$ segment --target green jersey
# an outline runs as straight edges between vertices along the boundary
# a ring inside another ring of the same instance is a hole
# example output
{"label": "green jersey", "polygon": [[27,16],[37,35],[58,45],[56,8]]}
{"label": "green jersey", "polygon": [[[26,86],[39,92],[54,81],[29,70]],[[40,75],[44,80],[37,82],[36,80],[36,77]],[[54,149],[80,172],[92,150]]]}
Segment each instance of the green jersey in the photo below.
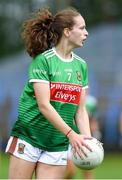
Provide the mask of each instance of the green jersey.
{"label": "green jersey", "polygon": [[38,107],[34,92],[33,83],[38,82],[48,83],[50,87],[50,103],[56,110],[65,122],[73,129],[73,119],[75,115],[82,91],[82,88],[86,88],[88,86],[88,82],[87,65],[85,61],[78,56],[72,52],[72,59],[65,59],[61,58],[56,52],[54,48],[48,50],[34,58],[29,68],[29,79],[26,85],[20,98],[19,107],[19,114],[18,119],[15,124],[12,130],[12,136],[15,136],[28,142],[34,146],[48,151],[63,151],[68,149],[69,142],[67,138],[48,121],[40,111]]}

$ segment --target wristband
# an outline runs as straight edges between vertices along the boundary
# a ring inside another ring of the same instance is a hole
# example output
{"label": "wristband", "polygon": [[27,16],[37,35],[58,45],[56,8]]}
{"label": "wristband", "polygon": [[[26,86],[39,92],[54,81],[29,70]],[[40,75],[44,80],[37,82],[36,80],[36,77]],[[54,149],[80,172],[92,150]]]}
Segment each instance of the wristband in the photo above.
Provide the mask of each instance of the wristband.
{"label": "wristband", "polygon": [[70,133],[72,130],[71,128],[67,133],[66,136],[67,137]]}

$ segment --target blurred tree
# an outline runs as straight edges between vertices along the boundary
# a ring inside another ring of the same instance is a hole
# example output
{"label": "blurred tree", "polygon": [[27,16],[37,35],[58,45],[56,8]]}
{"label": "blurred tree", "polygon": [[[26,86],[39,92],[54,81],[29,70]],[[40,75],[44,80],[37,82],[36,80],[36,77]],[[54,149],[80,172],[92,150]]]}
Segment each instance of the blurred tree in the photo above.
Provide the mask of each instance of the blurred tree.
{"label": "blurred tree", "polygon": [[23,20],[28,14],[32,7],[32,0],[28,0],[20,1],[22,0],[15,1],[17,0],[11,0],[7,1],[1,0],[0,7],[0,22],[1,26],[0,31],[0,43],[1,41],[0,48],[0,57],[11,54],[12,53],[18,52],[21,48],[22,50],[22,42],[20,37],[21,27],[20,29]]}
{"label": "blurred tree", "polygon": [[48,0],[47,3],[53,12],[56,13],[57,11],[67,7],[68,6],[70,6],[72,0]]}
{"label": "blurred tree", "polygon": [[85,18],[87,23],[87,26],[92,26],[98,23],[105,22],[122,21],[122,0],[35,0],[23,0],[25,1],[19,0],[10,0],[4,1],[6,0],[0,0],[0,27],[1,25],[0,32],[0,43],[1,41],[0,48],[0,57],[1,57],[15,53],[19,51],[23,48],[23,44],[21,39],[20,37],[22,24],[23,20],[27,18],[27,17],[30,13],[28,12],[31,12],[39,7],[46,6],[48,6],[55,12],[60,9],[62,9],[68,6],[72,6],[78,9]]}
{"label": "blurred tree", "polygon": [[79,0],[72,0],[71,2],[71,6],[73,6],[77,8],[85,18],[87,22],[88,26],[92,26],[98,23],[112,21],[118,21],[122,20],[122,0]]}

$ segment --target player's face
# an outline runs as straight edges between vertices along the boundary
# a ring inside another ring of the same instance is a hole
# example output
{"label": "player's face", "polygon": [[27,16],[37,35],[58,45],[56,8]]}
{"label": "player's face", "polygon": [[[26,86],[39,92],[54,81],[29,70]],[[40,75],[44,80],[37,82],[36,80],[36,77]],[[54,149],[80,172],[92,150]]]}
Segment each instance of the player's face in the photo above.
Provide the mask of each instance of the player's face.
{"label": "player's face", "polygon": [[72,45],[74,48],[83,46],[84,42],[86,39],[88,35],[88,31],[87,33],[85,22],[82,16],[80,15],[76,17],[75,16],[74,21],[75,23],[71,30],[70,29],[69,41]]}

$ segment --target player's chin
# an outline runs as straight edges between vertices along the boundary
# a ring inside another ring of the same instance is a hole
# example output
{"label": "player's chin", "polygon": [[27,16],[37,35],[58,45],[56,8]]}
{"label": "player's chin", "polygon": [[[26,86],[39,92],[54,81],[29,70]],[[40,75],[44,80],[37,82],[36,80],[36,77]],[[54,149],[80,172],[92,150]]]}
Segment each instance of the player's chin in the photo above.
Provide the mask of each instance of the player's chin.
{"label": "player's chin", "polygon": [[80,42],[79,45],[79,47],[82,47],[84,44],[84,42]]}
{"label": "player's chin", "polygon": [[79,46],[82,47],[83,47],[84,44],[83,43]]}
{"label": "player's chin", "polygon": [[83,46],[83,42],[79,41],[81,42],[78,42],[74,44],[74,48],[79,48]]}
{"label": "player's chin", "polygon": [[79,48],[83,46],[83,43],[78,43],[80,44],[75,45],[75,48]]}
{"label": "player's chin", "polygon": [[81,46],[84,46],[85,41],[82,41],[81,44]]}

